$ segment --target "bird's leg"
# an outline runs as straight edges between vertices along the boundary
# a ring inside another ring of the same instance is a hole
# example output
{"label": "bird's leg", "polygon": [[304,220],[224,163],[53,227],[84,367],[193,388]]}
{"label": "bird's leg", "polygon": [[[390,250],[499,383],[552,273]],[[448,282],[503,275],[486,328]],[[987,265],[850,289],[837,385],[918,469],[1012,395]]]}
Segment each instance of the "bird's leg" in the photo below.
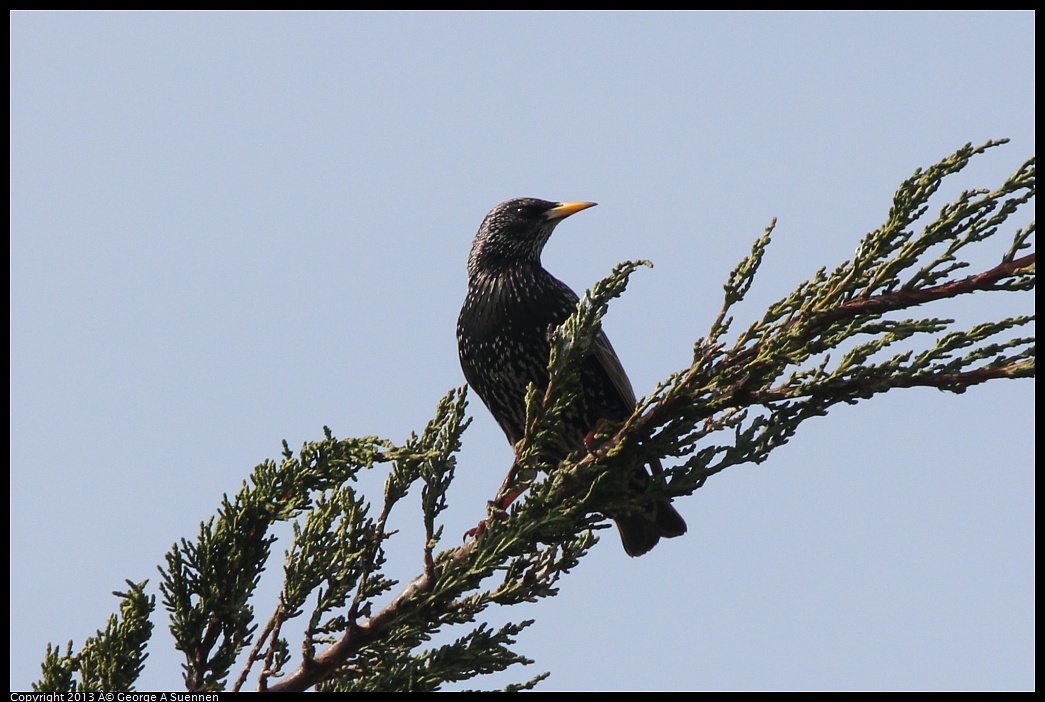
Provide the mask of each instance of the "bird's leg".
{"label": "bird's leg", "polygon": [[495,498],[488,503],[488,516],[475,527],[465,533],[465,537],[477,537],[484,533],[490,521],[495,520],[505,519],[508,507],[525,492],[536,476],[536,472],[532,469],[521,469],[517,459],[511,467]]}
{"label": "bird's leg", "polygon": [[536,476],[536,472],[532,469],[521,469],[517,459],[512,465],[494,500],[491,504],[497,510],[504,511],[520,496],[526,491]]}
{"label": "bird's leg", "polygon": [[609,421],[604,418],[599,418],[596,422],[591,431],[586,434],[583,440],[586,449],[589,453],[593,453],[593,446],[595,442],[595,439],[598,434]]}

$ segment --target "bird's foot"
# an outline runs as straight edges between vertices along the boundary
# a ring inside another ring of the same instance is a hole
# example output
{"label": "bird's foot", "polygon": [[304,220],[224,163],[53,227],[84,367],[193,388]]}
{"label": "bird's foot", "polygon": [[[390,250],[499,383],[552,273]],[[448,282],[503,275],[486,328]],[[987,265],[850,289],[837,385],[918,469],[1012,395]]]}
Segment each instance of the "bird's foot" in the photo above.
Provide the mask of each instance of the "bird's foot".
{"label": "bird's foot", "polygon": [[593,447],[595,443],[595,438],[610,420],[601,417],[595,424],[591,431],[584,437],[583,441],[586,449],[589,453],[593,453]]}
{"label": "bird's foot", "polygon": [[488,502],[488,516],[477,524],[477,526],[465,532],[463,539],[476,538],[482,535],[487,529],[492,521],[498,521],[507,519],[507,514],[505,511],[506,504],[503,508],[495,501]]}

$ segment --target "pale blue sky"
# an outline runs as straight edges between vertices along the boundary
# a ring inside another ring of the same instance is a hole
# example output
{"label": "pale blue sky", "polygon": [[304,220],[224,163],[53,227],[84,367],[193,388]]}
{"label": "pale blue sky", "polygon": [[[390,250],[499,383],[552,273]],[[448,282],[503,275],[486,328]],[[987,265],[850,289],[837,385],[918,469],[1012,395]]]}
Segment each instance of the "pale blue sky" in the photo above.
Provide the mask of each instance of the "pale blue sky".
{"label": "pale blue sky", "polygon": [[[601,203],[560,226],[546,252],[545,265],[577,290],[588,287],[624,258],[653,259],[609,312],[607,330],[640,396],[683,365],[719,310],[724,278],[774,216],[777,236],[738,329],[818,268],[849,258],[861,236],[883,222],[899,181],[967,143],[1008,136],[1013,142],[979,159],[950,187],[995,186],[1035,151],[1034,13],[1028,12],[922,13],[13,13],[11,17],[11,688],[24,690],[37,678],[46,643],[78,643],[104,625],[125,579],[157,581],[156,566],[175,540],[192,534],[258,462],[321,436],[324,423],[339,436],[380,435],[399,441],[423,427],[446,390],[463,383],[453,336],[471,237],[490,207],[515,195]],[[553,599],[491,617],[535,618],[517,649],[537,662],[498,682],[553,672],[540,689],[1034,689],[1034,382],[993,382],[958,396],[923,390],[893,393],[814,421],[762,465],[733,468],[677,504],[691,531],[632,561],[610,531]],[[510,448],[476,400],[445,525],[450,544],[482,515],[510,462]],[[140,690],[180,687],[180,662],[160,614]],[[979,318],[1032,311],[1033,300],[1000,295],[960,302],[927,314]],[[418,511],[413,503],[398,516],[404,536],[391,573],[405,579],[419,572]]]}

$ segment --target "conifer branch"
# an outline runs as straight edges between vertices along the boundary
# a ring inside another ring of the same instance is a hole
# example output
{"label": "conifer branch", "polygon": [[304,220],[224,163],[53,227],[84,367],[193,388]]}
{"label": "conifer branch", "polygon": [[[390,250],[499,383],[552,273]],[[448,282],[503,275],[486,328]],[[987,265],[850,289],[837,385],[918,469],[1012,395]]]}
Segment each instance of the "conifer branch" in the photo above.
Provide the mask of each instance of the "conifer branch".
{"label": "conifer branch", "polygon": [[[957,394],[983,381],[1035,377],[1034,316],[1011,316],[960,328],[953,320],[925,316],[899,319],[944,300],[967,295],[1032,294],[1035,286],[1034,222],[1014,230],[991,266],[969,275],[971,247],[998,242],[1010,220],[1034,200],[1035,162],[1031,158],[997,189],[965,191],[930,218],[929,206],[944,180],[1002,141],[967,147],[905,181],[896,193],[885,224],[864,238],[852,259],[829,271],[824,267],[730,340],[735,308],[747,295],[767,255],[775,220],[726,279],[723,305],[706,336],[694,344],[692,363],[660,383],[625,422],[601,427],[558,467],[542,462],[546,446],[561,439],[563,414],[578,393],[579,369],[611,300],[623,292],[632,273],[649,262],[624,262],[582,298],[575,314],[553,333],[548,388],[529,388],[525,437],[485,526],[463,545],[440,550],[446,498],[467,424],[465,388],[449,391],[426,429],[399,445],[379,438],[336,439],[328,428],[323,439],[258,466],[235,498],[224,498],[216,516],[201,524],[197,539],[177,542],[166,557],[160,587],[178,648],[185,654],[184,683],[192,691],[224,689],[235,664],[241,665],[232,689],[242,689],[253,679],[258,690],[391,691],[428,690],[532,661],[511,650],[528,620],[493,628],[475,619],[493,605],[508,606],[556,595],[558,582],[592,547],[607,518],[650,501],[693,494],[710,476],[736,464],[761,461],[795,434],[802,423],[840,403],[852,404],[900,388],[931,387]],[[144,595],[145,583],[129,585],[120,613],[79,652],[48,647],[38,691],[130,690],[142,668],[155,598]],[[391,513],[417,483],[421,494],[420,574],[402,586],[384,575]],[[274,544],[273,526],[289,521],[293,534],[285,559],[283,588],[264,627],[256,624],[253,596]],[[656,460],[670,465],[639,498],[621,466]],[[389,469],[379,510],[356,489],[358,475],[381,468]],[[465,632],[449,643],[432,646],[431,637],[449,630]],[[548,674],[542,673],[506,690],[530,689]],[[298,646],[291,646],[289,624],[303,629]],[[525,500],[505,499],[525,489]]]}

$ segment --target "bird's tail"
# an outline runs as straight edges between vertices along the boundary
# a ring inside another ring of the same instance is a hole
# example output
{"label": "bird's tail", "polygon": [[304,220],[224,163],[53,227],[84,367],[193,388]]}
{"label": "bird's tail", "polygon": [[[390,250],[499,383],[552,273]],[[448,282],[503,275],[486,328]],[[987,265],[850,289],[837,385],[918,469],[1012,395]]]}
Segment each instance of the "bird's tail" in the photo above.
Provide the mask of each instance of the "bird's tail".
{"label": "bird's tail", "polygon": [[628,515],[615,518],[625,552],[630,556],[637,557],[649,552],[662,538],[674,538],[687,532],[687,526],[683,518],[668,501],[662,501],[653,504],[649,510],[641,512],[634,512]]}

